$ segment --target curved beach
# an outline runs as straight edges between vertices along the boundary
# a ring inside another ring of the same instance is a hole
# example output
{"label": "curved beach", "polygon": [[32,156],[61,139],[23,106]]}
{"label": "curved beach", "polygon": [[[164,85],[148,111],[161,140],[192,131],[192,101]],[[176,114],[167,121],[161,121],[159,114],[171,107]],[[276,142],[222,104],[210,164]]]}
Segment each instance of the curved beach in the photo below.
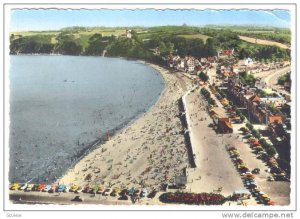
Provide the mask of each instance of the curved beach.
{"label": "curved beach", "polygon": [[133,123],[118,134],[114,136],[104,144],[98,146],[92,151],[84,157],[72,168],[67,171],[57,182],[66,184],[70,184],[74,183],[83,186],[87,184],[102,184],[105,186],[133,187],[138,187],[142,185],[151,188],[158,188],[163,183],[172,182],[175,175],[182,175],[182,171],[188,164],[188,156],[182,133],[182,126],[179,117],[178,100],[188,88],[187,87],[188,83],[177,75],[172,75],[166,70],[156,65],[148,64],[161,74],[165,82],[166,87],[159,99],[152,108]]}

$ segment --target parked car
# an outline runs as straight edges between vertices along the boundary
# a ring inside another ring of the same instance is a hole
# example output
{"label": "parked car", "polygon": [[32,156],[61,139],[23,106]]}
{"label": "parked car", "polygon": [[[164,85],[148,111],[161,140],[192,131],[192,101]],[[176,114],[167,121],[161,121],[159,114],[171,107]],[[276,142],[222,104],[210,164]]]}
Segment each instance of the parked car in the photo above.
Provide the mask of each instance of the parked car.
{"label": "parked car", "polygon": [[157,193],[156,189],[155,191],[154,189],[153,191],[149,193],[148,198],[152,198],[151,199],[155,197]]}
{"label": "parked car", "polygon": [[145,188],[143,188],[141,193],[140,196],[143,197],[147,197],[148,193],[148,190]]}
{"label": "parked car", "polygon": [[64,192],[69,192],[70,188],[70,186],[66,185],[65,188]]}
{"label": "parked car", "polygon": [[28,184],[26,183],[25,183],[21,185],[20,186],[19,190],[25,190],[26,189]]}
{"label": "parked car", "polygon": [[120,191],[121,191],[120,188],[116,187],[115,187],[111,193],[110,196],[117,196]]}
{"label": "parked car", "polygon": [[259,174],[260,173],[260,169],[258,168],[254,168],[252,171],[253,174]]}
{"label": "parked car", "polygon": [[98,189],[97,193],[100,194],[101,194],[105,191],[105,187],[101,185],[98,187]]}
{"label": "parked car", "polygon": [[92,189],[89,185],[86,185],[83,190],[82,192],[85,193],[89,193],[93,190]]}
{"label": "parked car", "polygon": [[79,196],[75,196],[71,201],[83,202],[81,201],[85,200]]}
{"label": "parked car", "polygon": [[105,189],[105,191],[103,192],[103,196],[109,196],[109,195],[112,191],[112,189],[110,188],[109,188]]}
{"label": "parked car", "polygon": [[128,190],[127,189],[123,189],[119,194],[121,196],[127,195],[128,194]]}
{"label": "parked car", "polygon": [[57,186],[55,185],[51,185],[51,187],[49,191],[49,193],[54,193],[56,190]]}
{"label": "parked car", "polygon": [[136,189],[134,192],[133,196],[140,196],[141,190],[140,189]]}
{"label": "parked car", "polygon": [[10,186],[10,190],[19,190],[20,186],[21,187],[19,183],[14,183]]}
{"label": "parked car", "polygon": [[90,193],[95,194],[97,193],[99,186],[98,185],[94,185],[92,188],[92,189]]}
{"label": "parked car", "polygon": [[43,189],[47,186],[46,185],[42,183],[38,185],[37,190],[38,191],[40,191],[45,190]]}
{"label": "parked car", "polygon": [[69,190],[70,192],[74,192],[78,190],[77,189],[80,187],[78,185],[74,184],[72,185],[71,186]]}
{"label": "parked car", "polygon": [[133,186],[132,188],[128,190],[128,196],[132,196],[134,194],[135,190],[135,188]]}
{"label": "parked car", "polygon": [[77,190],[74,192],[77,194],[81,192],[82,192],[83,189],[80,185]]}
{"label": "parked car", "polygon": [[32,189],[34,185],[35,184],[28,184],[24,191],[28,192],[33,190]]}
{"label": "parked car", "polygon": [[34,184],[31,191],[37,191],[39,185],[38,184]]}
{"label": "parked car", "polygon": [[43,188],[43,192],[49,192],[51,188],[51,185],[46,185],[44,189]]}
{"label": "parked car", "polygon": [[62,184],[57,187],[57,192],[65,192],[66,186]]}

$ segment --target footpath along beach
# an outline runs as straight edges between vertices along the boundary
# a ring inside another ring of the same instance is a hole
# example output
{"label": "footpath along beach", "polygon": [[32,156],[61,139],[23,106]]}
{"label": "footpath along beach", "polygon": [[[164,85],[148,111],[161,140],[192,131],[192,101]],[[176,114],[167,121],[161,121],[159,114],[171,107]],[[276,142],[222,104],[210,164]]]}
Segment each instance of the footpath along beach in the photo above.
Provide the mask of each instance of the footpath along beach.
{"label": "footpath along beach", "polygon": [[148,64],[161,74],[165,82],[165,89],[154,106],[131,125],[123,130],[104,144],[99,146],[83,158],[61,178],[56,182],[67,184],[77,184],[81,186],[98,184],[102,184],[106,187],[141,187],[142,185],[150,189],[158,189],[162,183],[172,183],[175,175],[182,175],[183,169],[189,165],[187,151],[182,133],[183,129],[179,116],[178,99],[188,90],[189,79],[185,78],[177,73],[171,75],[167,70],[156,65]]}

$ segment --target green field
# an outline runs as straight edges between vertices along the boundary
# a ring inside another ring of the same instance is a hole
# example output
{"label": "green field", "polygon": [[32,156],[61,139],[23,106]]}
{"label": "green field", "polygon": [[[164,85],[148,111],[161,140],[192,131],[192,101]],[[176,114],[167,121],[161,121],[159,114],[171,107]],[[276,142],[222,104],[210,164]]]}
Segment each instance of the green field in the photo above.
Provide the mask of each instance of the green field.
{"label": "green field", "polygon": [[178,35],[178,37],[182,37],[188,39],[202,39],[205,43],[207,39],[210,38],[212,38],[206,35],[200,34],[192,34],[190,35]]}
{"label": "green field", "polygon": [[290,29],[283,28],[267,27],[263,27],[243,26],[216,26],[212,25],[207,27],[219,30],[229,30],[243,36],[251,37],[260,39],[265,40],[269,40],[281,43],[288,45],[290,45],[291,39],[291,33]]}
{"label": "green field", "polygon": [[12,32],[9,34],[13,34],[17,36],[18,35],[26,36],[41,35],[57,35],[61,32],[59,31],[25,31],[23,32]]}

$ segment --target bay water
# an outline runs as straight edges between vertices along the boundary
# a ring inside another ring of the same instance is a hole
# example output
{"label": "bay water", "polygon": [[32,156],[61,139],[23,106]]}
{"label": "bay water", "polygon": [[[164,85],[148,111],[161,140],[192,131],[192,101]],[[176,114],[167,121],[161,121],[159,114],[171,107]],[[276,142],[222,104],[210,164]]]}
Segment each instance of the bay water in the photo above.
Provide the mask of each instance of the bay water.
{"label": "bay water", "polygon": [[10,86],[10,115],[9,157],[9,181],[27,182],[26,181],[51,183],[59,177],[97,142],[103,141],[107,132],[111,135],[125,126],[147,110],[156,102],[164,88],[164,82],[160,75],[152,68],[140,62],[117,58],[49,55],[11,55],[10,60],[10,70],[9,74]]}

